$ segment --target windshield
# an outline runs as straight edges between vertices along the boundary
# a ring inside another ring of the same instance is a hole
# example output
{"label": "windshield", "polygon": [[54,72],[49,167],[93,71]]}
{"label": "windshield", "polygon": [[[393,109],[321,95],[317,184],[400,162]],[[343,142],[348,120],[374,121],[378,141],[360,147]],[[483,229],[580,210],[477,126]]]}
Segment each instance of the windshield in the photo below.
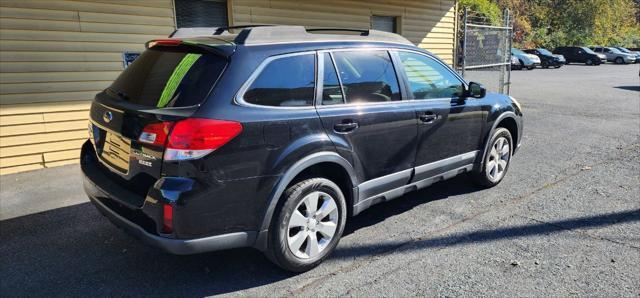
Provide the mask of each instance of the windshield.
{"label": "windshield", "polygon": [[615,48],[608,48],[612,51],[611,52],[618,54],[622,53],[619,49]]}
{"label": "windshield", "polygon": [[581,49],[585,51],[587,53],[592,54],[596,54],[594,51],[586,47],[581,47]]}
{"label": "windshield", "polygon": [[525,55],[526,53],[518,49],[512,48],[511,50],[512,54],[517,55]]}
{"label": "windshield", "polygon": [[549,51],[548,50],[541,48],[538,49],[538,50],[541,54],[546,55],[550,55],[548,56],[554,55]]}
{"label": "windshield", "polygon": [[130,66],[125,69],[109,88],[112,95],[116,94],[117,99],[144,106],[163,108],[168,107],[183,107],[196,105],[202,103],[226,65],[226,61],[222,57],[204,52],[200,52],[196,49],[191,51],[189,47],[163,46],[155,46],[143,52]]}
{"label": "windshield", "polygon": [[618,47],[616,48],[622,52],[627,53],[631,53],[631,51],[625,48],[621,47]]}

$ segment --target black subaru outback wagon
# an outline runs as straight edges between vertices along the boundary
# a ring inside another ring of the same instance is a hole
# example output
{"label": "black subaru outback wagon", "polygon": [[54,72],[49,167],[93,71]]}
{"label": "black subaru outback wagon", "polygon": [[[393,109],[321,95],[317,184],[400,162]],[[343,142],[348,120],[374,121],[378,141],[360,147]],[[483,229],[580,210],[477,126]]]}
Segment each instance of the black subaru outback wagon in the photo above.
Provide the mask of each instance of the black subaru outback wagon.
{"label": "black subaru outback wagon", "polygon": [[147,243],[178,255],[241,247],[256,247],[282,268],[293,271],[310,270],[328,256],[337,245],[349,216],[354,216],[374,204],[397,198],[408,192],[466,172],[482,186],[491,187],[502,181],[522,137],[522,115],[519,103],[509,96],[488,93],[478,83],[467,83],[442,61],[398,35],[371,30],[355,31],[308,29],[299,26],[245,27],[236,34],[229,33],[230,28],[190,28],[177,30],[170,39],[150,40],[145,51],[107,89],[96,95],[90,111],[89,139],[82,147],[81,164],[86,192],[97,208],[118,226]]}

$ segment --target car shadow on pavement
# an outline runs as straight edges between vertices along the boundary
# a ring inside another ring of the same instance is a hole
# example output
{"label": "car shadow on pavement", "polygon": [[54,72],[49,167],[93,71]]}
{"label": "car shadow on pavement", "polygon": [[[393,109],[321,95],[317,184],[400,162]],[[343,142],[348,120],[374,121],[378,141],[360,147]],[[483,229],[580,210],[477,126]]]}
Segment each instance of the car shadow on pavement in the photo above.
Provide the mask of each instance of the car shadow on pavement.
{"label": "car shadow on pavement", "polygon": [[[116,228],[89,203],[72,206],[6,220],[0,222],[0,292],[20,296],[24,295],[35,296],[53,295],[60,296],[79,296],[89,293],[114,296],[129,295],[172,296],[200,296],[226,293],[260,286],[289,278],[296,274],[283,271],[271,263],[259,251],[248,248],[186,256],[169,255],[145,245]],[[345,230],[345,236],[365,227],[372,226],[390,217],[407,211],[419,205],[432,201],[479,190],[463,176],[436,184],[426,190],[410,193],[401,198],[372,207],[360,215],[350,219]]]}
{"label": "car shadow on pavement", "polygon": [[640,85],[636,85],[638,86],[617,86],[613,88],[615,88],[624,90],[635,91],[640,91]]}
{"label": "car shadow on pavement", "polygon": [[391,241],[383,244],[376,244],[375,248],[366,246],[356,246],[336,251],[336,255],[342,258],[351,258],[357,256],[362,256],[365,251],[366,255],[385,254],[391,252],[399,252],[411,250],[417,250],[434,249],[494,241],[543,235],[548,235],[557,233],[582,229],[588,229],[632,222],[640,222],[640,209],[619,212],[559,220],[547,222],[537,221],[531,224],[473,231],[444,236],[415,239],[395,242]]}
{"label": "car shadow on pavement", "polygon": [[[144,245],[116,228],[89,203],[77,205],[7,220],[0,222],[0,292],[14,296],[83,296],[89,293],[100,296],[140,296],[202,296],[219,294],[257,287],[287,279],[295,275],[284,271],[272,264],[259,252],[253,249],[239,249],[187,256],[169,255]],[[337,261],[355,256],[372,255],[383,252],[451,246],[552,233],[563,230],[606,225],[640,220],[640,210],[583,218],[569,219],[549,224],[540,224],[474,231],[456,235],[421,239],[409,243],[389,242],[377,244],[375,248],[360,246],[345,248],[339,246],[331,259]],[[344,231],[347,235],[428,202],[479,190],[463,176],[437,184],[425,190],[406,195],[402,198],[372,207],[361,215],[351,219]]]}

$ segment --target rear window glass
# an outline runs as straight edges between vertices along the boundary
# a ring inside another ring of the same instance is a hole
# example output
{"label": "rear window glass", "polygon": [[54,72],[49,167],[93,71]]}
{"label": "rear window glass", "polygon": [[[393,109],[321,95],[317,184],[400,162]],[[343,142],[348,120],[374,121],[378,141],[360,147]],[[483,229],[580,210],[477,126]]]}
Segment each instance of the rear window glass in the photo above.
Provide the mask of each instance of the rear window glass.
{"label": "rear window glass", "polygon": [[347,103],[368,102],[384,102],[401,100],[398,82],[394,68],[389,55],[386,51],[340,51],[333,54],[337,68],[344,90]]}
{"label": "rear window glass", "polygon": [[200,52],[190,52],[182,48],[166,47],[154,47],[145,51],[125,70],[121,74],[110,87],[111,91],[119,95],[119,99],[140,105],[160,108],[193,106],[202,103],[226,65],[226,61],[217,55]]}
{"label": "rear window glass", "polygon": [[258,76],[251,84],[243,96],[244,101],[253,104],[269,106],[282,106],[286,107],[305,106],[309,106],[313,104],[315,89],[315,55],[311,54],[296,55],[278,58],[268,63]]}

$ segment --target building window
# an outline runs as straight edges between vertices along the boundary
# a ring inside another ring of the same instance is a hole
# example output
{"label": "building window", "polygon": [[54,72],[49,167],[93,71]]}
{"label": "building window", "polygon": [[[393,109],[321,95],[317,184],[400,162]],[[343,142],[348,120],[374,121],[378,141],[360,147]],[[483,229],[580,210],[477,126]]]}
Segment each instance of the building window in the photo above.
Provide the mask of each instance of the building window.
{"label": "building window", "polygon": [[227,0],[175,0],[176,23],[178,28],[193,27],[223,27],[228,26],[227,4]]}
{"label": "building window", "polygon": [[390,16],[381,16],[373,15],[371,18],[371,23],[372,29],[389,32],[394,33],[399,33],[398,30],[398,17]]}

